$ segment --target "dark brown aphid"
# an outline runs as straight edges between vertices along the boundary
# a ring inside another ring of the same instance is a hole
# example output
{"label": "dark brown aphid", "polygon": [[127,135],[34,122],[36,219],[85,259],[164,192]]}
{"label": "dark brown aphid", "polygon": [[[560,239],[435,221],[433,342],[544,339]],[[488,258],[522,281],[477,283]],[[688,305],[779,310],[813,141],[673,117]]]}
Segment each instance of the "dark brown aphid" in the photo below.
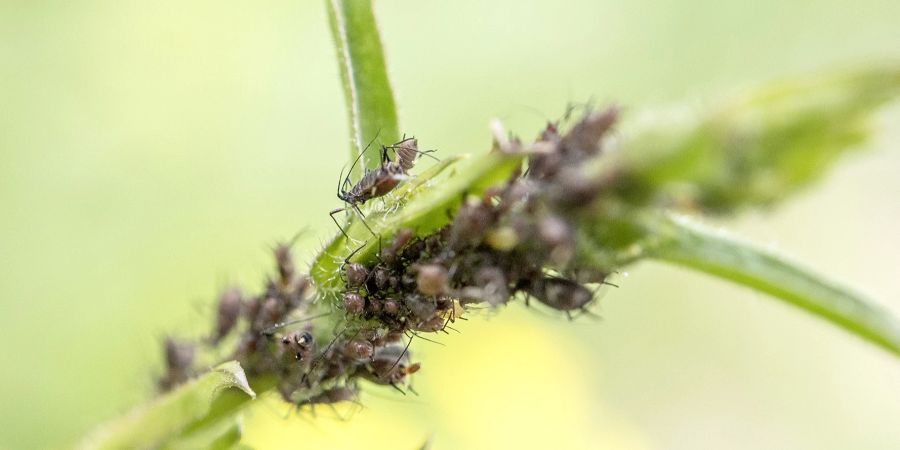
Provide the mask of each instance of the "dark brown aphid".
{"label": "dark brown aphid", "polygon": [[286,354],[290,354],[295,360],[300,361],[307,360],[314,352],[314,339],[311,333],[307,331],[302,331],[298,330],[289,333],[282,337],[281,342],[285,350]]}
{"label": "dark brown aphid", "polygon": [[374,282],[377,289],[382,290],[390,287],[394,287],[398,282],[397,277],[385,268],[379,266],[374,269],[373,274]]}
{"label": "dark brown aphid", "polygon": [[359,369],[357,373],[362,377],[376,384],[396,386],[404,381],[407,375],[417,372],[420,367],[419,363],[409,364],[410,355],[406,346],[398,345],[389,345],[387,346],[378,348],[374,353],[371,361],[367,364]]}
{"label": "dark brown aphid", "polygon": [[363,296],[356,293],[348,292],[343,295],[343,304],[345,309],[349,314],[356,315],[362,314],[365,306],[365,300]]}
{"label": "dark brown aphid", "polygon": [[543,277],[530,283],[526,290],[530,294],[542,303],[554,309],[567,312],[578,309],[583,309],[593,298],[593,293],[582,285],[576,282],[567,279],[555,277]]}
{"label": "dark brown aphid", "polygon": [[374,345],[369,341],[362,339],[352,339],[344,347],[344,354],[349,357],[359,361],[366,361],[372,358],[374,351]]}
{"label": "dark brown aphid", "polygon": [[343,269],[347,285],[351,287],[360,287],[365,284],[369,276],[369,271],[363,264],[357,263],[348,263],[343,266]]}
{"label": "dark brown aphid", "polygon": [[581,159],[581,158],[593,156],[600,150],[600,143],[603,137],[608,133],[619,117],[619,108],[616,106],[611,106],[604,110],[599,112],[591,112],[587,114],[577,123],[572,128],[562,139],[561,144],[564,152]]}
{"label": "dark brown aphid", "polygon": [[565,167],[574,167],[580,162],[589,157],[596,155],[600,150],[600,142],[617,120],[619,115],[618,107],[612,106],[601,112],[589,112],[564,136],[560,137],[555,133],[546,134],[547,141],[553,144],[551,151],[537,155],[530,160],[528,172],[530,177],[534,179],[564,179],[558,172]]}
{"label": "dark brown aphid", "polygon": [[467,198],[458,209],[451,226],[451,233],[448,245],[448,248],[452,250],[459,250],[467,245],[479,243],[487,229],[495,223],[496,219],[496,212],[494,206],[489,198],[475,199],[477,198]]}
{"label": "dark brown aphid", "polygon": [[282,287],[288,286],[291,282],[295,274],[295,267],[291,250],[292,243],[279,243],[275,248],[274,253],[280,282]]}
{"label": "dark brown aphid", "polygon": [[230,287],[223,292],[220,297],[217,312],[216,324],[212,340],[213,344],[218,344],[234,327],[239,317],[243,303],[241,290],[236,287]]}
{"label": "dark brown aphid", "polygon": [[430,332],[435,332],[443,330],[446,325],[448,321],[440,316],[435,316],[431,318],[417,323],[413,328],[415,331]]}
{"label": "dark brown aphid", "polygon": [[408,228],[402,228],[395,235],[391,245],[381,250],[380,255],[382,261],[388,265],[392,265],[396,263],[398,254],[413,238],[414,234],[412,230]]}
{"label": "dark brown aphid", "polygon": [[162,391],[167,391],[187,381],[190,375],[191,366],[193,363],[195,347],[192,343],[175,339],[171,337],[166,337],[164,344],[164,352],[166,367],[166,372],[159,381],[159,386]]}
{"label": "dark brown aphid", "polygon": [[[359,206],[371,199],[384,196],[396,187],[403,179],[407,178],[407,173],[414,165],[416,156],[429,153],[418,150],[416,138],[406,138],[391,146],[381,146],[381,161],[377,168],[367,170],[360,180],[354,185],[350,184],[349,176],[344,178],[337,191],[337,197],[348,205],[362,217],[362,213]],[[349,207],[333,209],[329,214],[346,237],[346,233],[333,215],[339,212],[344,211]],[[395,150],[396,160],[392,161],[388,156],[388,149]],[[373,235],[375,234],[363,220],[363,223]],[[359,161],[358,157],[353,166]],[[350,170],[352,174],[353,165]]]}
{"label": "dark brown aphid", "polygon": [[399,312],[400,308],[400,304],[396,299],[392,298],[385,298],[382,303],[382,309],[386,314],[391,315],[395,315]]}

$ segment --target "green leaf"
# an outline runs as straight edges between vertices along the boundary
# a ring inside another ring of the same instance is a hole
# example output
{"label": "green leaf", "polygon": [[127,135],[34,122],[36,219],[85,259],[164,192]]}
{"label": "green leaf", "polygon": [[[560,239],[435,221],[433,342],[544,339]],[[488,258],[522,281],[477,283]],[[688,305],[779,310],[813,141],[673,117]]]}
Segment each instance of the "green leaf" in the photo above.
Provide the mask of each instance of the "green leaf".
{"label": "green leaf", "polygon": [[644,218],[640,225],[648,235],[640,244],[643,256],[694,269],[764,292],[825,319],[900,356],[900,321],[889,312],[864,296],[822,275],[817,274],[782,256],[726,234],[700,225],[682,216],[656,216]]}
{"label": "green leaf", "polygon": [[[380,142],[394,143],[399,140],[399,128],[394,98],[387,72],[380,38],[370,0],[327,0],[329,19],[339,62],[350,123],[351,139],[351,160],[355,160],[369,142],[378,137]],[[380,161],[378,151],[363,154],[363,168],[376,168]]]}
{"label": "green leaf", "polygon": [[255,398],[256,394],[250,387],[245,374],[239,363],[232,361],[218,366],[200,377],[156,399],[152,402],[102,427],[80,444],[81,449],[130,449],[157,448],[165,444],[195,423],[214,411],[212,406],[216,400],[235,388],[243,392],[242,399]]}
{"label": "green leaf", "polygon": [[858,147],[871,133],[870,121],[881,106],[900,95],[900,65],[885,65],[767,84],[745,95],[711,108],[688,107],[668,113],[646,113],[641,123],[623,127],[621,148],[614,158],[597,161],[602,178],[610,180],[610,189],[632,205],[643,205],[660,202],[698,208],[710,212],[726,213],[743,206],[767,205],[780,200],[819,177],[841,154]]}

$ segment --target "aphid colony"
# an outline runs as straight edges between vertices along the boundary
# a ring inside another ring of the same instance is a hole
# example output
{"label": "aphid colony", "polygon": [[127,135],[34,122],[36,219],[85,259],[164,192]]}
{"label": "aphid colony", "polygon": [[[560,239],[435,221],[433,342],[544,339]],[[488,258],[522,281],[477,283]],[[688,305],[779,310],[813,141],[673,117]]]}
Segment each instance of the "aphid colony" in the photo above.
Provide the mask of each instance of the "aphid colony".
{"label": "aphid colony", "polygon": [[[277,375],[279,391],[285,400],[301,405],[329,404],[354,398],[359,378],[402,390],[409,387],[408,376],[419,369],[419,364],[411,362],[408,346],[414,336],[443,331],[474,302],[497,306],[519,297],[568,314],[585,312],[594,298],[593,289],[584,285],[606,283],[607,274],[578,265],[573,224],[579,214],[587,214],[591,200],[599,194],[601,184],[582,175],[578,167],[601,151],[601,141],[617,119],[617,109],[586,113],[565,135],[551,122],[531,147],[543,149],[531,155],[526,169],[478,196],[466,196],[449,224],[428,236],[416,236],[413,230],[401,229],[393,236],[382,236],[375,260],[366,264],[348,258],[340,268],[344,287],[335,311],[322,311],[324,302],[313,302],[309,278],[296,272],[288,244],[275,248],[276,272],[259,295],[248,298],[235,289],[225,290],[220,299],[215,325],[208,342],[213,347],[229,341],[228,336],[239,329],[234,351],[229,354],[251,375]],[[414,139],[405,139],[396,145],[382,147],[382,166],[370,171],[354,187],[345,182],[338,195],[359,213],[358,205],[390,191],[409,170],[419,152]],[[165,390],[185,380],[190,372],[190,357],[183,343],[169,340],[166,345],[168,371],[159,383]],[[527,151],[516,139],[494,151]],[[387,150],[395,151],[395,161],[388,159]]]}

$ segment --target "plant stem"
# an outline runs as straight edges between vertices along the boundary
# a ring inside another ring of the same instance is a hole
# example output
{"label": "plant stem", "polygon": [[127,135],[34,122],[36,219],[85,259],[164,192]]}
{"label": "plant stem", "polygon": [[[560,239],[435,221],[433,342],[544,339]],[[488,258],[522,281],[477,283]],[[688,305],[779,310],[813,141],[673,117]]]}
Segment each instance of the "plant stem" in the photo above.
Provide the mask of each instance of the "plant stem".
{"label": "plant stem", "polygon": [[900,322],[892,314],[861,295],[778,255],[717,231],[711,230],[679,217],[668,216],[648,226],[654,229],[655,239],[660,239],[646,251],[648,257],[701,271],[772,295],[821,317],[895,354],[900,356]]}
{"label": "plant stem", "polygon": [[[376,140],[383,143],[392,143],[399,140],[399,128],[394,98],[388,77],[380,38],[370,0],[327,0],[330,23],[338,58],[350,123],[351,138],[350,161],[354,160],[362,153],[369,142]],[[369,152],[362,155],[362,167],[367,168],[377,167],[380,161],[378,152]]]}

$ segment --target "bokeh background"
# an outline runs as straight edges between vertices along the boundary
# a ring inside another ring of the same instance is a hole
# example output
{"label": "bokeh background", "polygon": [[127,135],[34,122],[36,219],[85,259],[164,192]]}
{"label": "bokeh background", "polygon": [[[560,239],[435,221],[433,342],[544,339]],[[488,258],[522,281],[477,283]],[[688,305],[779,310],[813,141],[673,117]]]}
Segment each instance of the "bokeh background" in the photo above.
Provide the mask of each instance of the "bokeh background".
{"label": "bokeh background", "polygon": [[[338,204],[332,189],[346,154],[346,117],[323,2],[302,0],[257,2],[96,0],[40,1],[5,0],[0,7],[0,448],[25,449],[69,446],[88,429],[151,396],[161,362],[160,341],[165,332],[199,333],[210,328],[212,298],[229,282],[256,289],[270,266],[269,246],[308,226],[298,252],[305,261],[334,229],[326,213]],[[363,406],[331,411],[285,419],[286,405],[264,398],[245,416],[246,442],[259,448],[414,448],[431,435],[435,449],[556,448],[661,449],[900,449],[900,360],[812,317],[740,287],[667,266],[642,263],[601,300],[602,321],[568,321],[544,310],[512,306],[498,314],[475,314],[440,346],[418,342],[414,348],[425,364],[415,380],[418,397],[372,387],[363,396]],[[377,9],[405,132],[444,154],[484,151],[489,144],[488,118],[500,116],[512,130],[531,136],[546,118],[558,117],[568,101],[617,101],[630,112],[687,99],[710,99],[779,76],[900,58],[900,1],[884,0],[490,1],[379,1]],[[748,213],[723,225],[794,255],[820,271],[850,281],[900,313],[900,175],[900,107],[882,114],[879,137],[862,152],[846,157],[824,181],[768,212]]]}

